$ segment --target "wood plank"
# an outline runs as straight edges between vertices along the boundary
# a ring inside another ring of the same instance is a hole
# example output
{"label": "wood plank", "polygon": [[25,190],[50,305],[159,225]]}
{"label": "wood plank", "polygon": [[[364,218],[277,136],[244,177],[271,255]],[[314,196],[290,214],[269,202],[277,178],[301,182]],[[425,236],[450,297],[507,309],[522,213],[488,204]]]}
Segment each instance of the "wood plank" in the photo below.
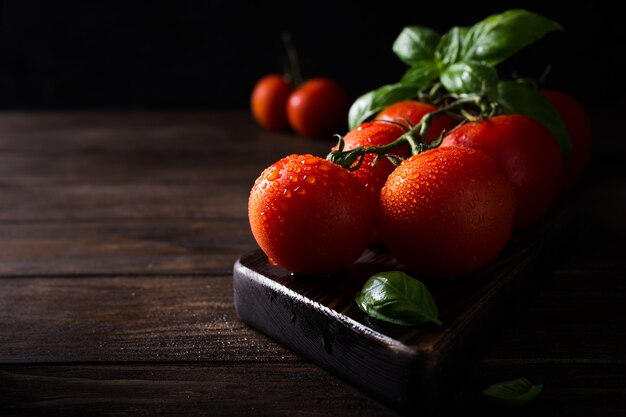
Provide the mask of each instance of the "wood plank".
{"label": "wood plank", "polygon": [[181,184],[156,184],[96,185],[88,184],[49,186],[44,184],[25,187],[20,185],[3,184],[0,188],[1,197],[0,204],[0,222],[80,221],[95,221],[129,219],[151,221],[158,219],[188,219],[243,218],[247,217],[247,202],[251,184],[223,186],[208,181],[204,186]]}
{"label": "wood plank", "polygon": [[176,274],[218,274],[227,275],[231,273],[234,261],[243,253],[250,250],[256,246],[246,218],[197,221],[190,220],[168,221],[120,221],[105,223],[50,223],[0,224],[0,276],[62,276]]}
{"label": "wood plank", "polygon": [[267,361],[297,361],[296,356],[279,345],[267,342],[266,338],[248,328],[236,317],[232,302],[232,276],[200,277],[173,277],[149,277],[46,278],[0,279],[0,363],[139,361],[202,361],[252,363]]}
{"label": "wood plank", "polygon": [[114,112],[0,113],[0,151],[53,153],[71,151],[93,152],[108,151],[126,152],[141,151],[186,151],[211,150],[215,152],[245,152],[250,149],[274,149],[278,155],[288,152],[301,152],[308,149],[325,150],[336,141],[331,137],[326,140],[314,140],[300,137],[288,132],[270,132],[259,127],[247,111],[236,110],[232,111],[167,112]]}
{"label": "wood plank", "polygon": [[[157,415],[190,416],[200,415],[223,416],[328,416],[331,409],[334,416],[401,416],[393,411],[312,364],[298,362],[263,364],[101,364],[0,366],[0,412],[4,415],[80,416],[121,415]],[[465,383],[463,388],[439,415],[446,416],[500,416],[505,415],[544,417],[565,415],[569,417],[622,416],[626,413],[626,363],[612,365],[580,364],[576,368],[547,364],[513,365],[501,362],[481,362],[480,366]],[[504,410],[480,399],[479,392],[489,384],[523,374],[533,381],[544,383],[544,390],[538,398],[527,406],[514,410]]]}
{"label": "wood plank", "polygon": [[71,416],[147,415],[188,416],[197,415],[249,417],[268,416],[305,416],[318,417],[332,415],[343,416],[350,415],[391,417],[397,414],[313,365],[305,363],[255,364],[235,365],[207,364],[166,365],[50,366],[0,367],[0,414],[20,415]]}

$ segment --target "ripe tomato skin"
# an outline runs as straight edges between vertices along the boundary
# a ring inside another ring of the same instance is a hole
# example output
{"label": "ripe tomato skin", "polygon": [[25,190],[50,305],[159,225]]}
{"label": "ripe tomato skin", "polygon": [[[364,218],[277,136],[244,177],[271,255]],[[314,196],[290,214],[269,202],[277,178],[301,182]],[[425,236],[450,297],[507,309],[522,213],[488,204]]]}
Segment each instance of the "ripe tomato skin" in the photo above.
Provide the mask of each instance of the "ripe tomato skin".
{"label": "ripe tomato skin", "polygon": [[[364,123],[349,132],[344,137],[345,144],[344,151],[350,150],[360,146],[366,147],[373,146],[384,146],[394,141],[406,132],[399,125],[378,121]],[[374,164],[375,155],[371,154],[367,154],[358,170],[351,172],[366,188],[372,207],[377,207],[380,196],[380,192],[386,181],[388,176],[395,170],[396,166],[383,156]],[[405,145],[389,153],[405,158],[410,157],[410,151],[408,145]],[[376,229],[371,243],[381,243]],[[337,149],[337,145],[333,149]]]}
{"label": "ripe tomato skin", "polygon": [[592,132],[590,119],[585,109],[572,97],[561,92],[549,90],[541,90],[540,93],[550,100],[560,113],[568,133],[570,139],[571,149],[571,153],[569,162],[565,169],[563,183],[563,189],[569,189],[579,180],[591,157],[591,150]]}
{"label": "ripe tomato skin", "polygon": [[468,123],[458,128],[445,137],[441,146],[464,146],[478,149],[495,158],[500,164],[512,185],[516,195],[517,204],[515,228],[520,229],[530,226],[543,218],[559,193],[562,175],[562,154],[554,136],[543,126],[530,118],[519,115],[502,115],[481,121]]}
{"label": "ripe tomato skin", "polygon": [[278,161],[263,171],[256,181],[251,191],[248,208],[249,220],[254,237],[271,262],[289,271],[306,274],[328,274],[347,268],[359,257],[366,247],[373,230],[374,208],[370,206],[366,190],[360,182],[345,169],[336,164],[311,155],[291,155]]}
{"label": "ripe tomato skin", "polygon": [[252,113],[255,119],[262,127],[272,130],[281,130],[288,127],[288,123],[286,109],[288,99],[293,90],[291,83],[287,81],[284,77],[278,74],[271,74],[261,78],[254,87],[250,100]]}
{"label": "ripe tomato skin", "polygon": [[346,119],[349,104],[347,95],[342,86],[334,80],[323,78],[314,78],[304,83],[290,95],[287,105],[287,115],[290,126],[300,135],[311,137],[319,137],[332,134],[342,130]]}
{"label": "ripe tomato skin", "polygon": [[[425,114],[435,111],[437,107],[417,101],[409,100],[398,102],[388,107],[377,115],[376,120],[384,120],[397,122],[409,127],[405,120],[408,120],[413,126],[418,124]],[[425,141],[428,143],[437,138],[443,131],[450,132],[459,122],[450,116],[446,115],[442,115],[434,120],[430,128]]]}
{"label": "ripe tomato skin", "polygon": [[515,210],[515,197],[511,186],[495,160],[482,152],[471,148],[453,146],[433,149],[414,156],[402,163],[389,177],[381,192],[379,214],[381,235],[390,252],[397,260],[416,274],[437,277],[454,277],[474,271],[495,258],[510,238]]}
{"label": "ripe tomato skin", "polygon": [[[360,146],[366,147],[373,146],[384,146],[394,141],[405,133],[401,127],[390,123],[376,121],[364,123],[347,133],[344,137],[345,146],[344,151],[351,150]],[[376,156],[372,154],[367,154],[358,170],[351,172],[366,188],[373,204],[377,205],[380,192],[385,183],[387,178],[396,167],[385,157],[379,158],[375,165],[373,163]],[[405,158],[410,157],[410,151],[408,145],[405,145],[389,153]],[[337,149],[336,145],[333,149]]]}

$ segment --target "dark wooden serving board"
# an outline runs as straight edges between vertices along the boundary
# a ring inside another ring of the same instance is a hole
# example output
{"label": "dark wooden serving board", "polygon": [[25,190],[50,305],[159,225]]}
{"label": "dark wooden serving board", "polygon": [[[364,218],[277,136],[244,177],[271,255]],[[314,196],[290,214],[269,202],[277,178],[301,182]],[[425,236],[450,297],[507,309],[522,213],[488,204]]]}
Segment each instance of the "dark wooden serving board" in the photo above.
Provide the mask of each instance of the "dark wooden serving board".
{"label": "dark wooden serving board", "polygon": [[443,327],[430,324],[413,327],[402,327],[370,319],[360,311],[353,298],[373,273],[402,268],[383,248],[369,248],[348,271],[325,277],[299,276],[269,264],[266,256],[258,250],[241,257],[234,266],[234,301],[237,312],[243,321],[330,371],[339,375],[385,403],[406,412],[429,411],[438,408],[453,391],[468,368],[489,345],[499,330],[521,310],[546,276],[568,219],[570,210],[561,209],[534,229],[515,236],[497,260],[477,273],[453,280],[437,280],[421,278],[430,290],[439,307]]}

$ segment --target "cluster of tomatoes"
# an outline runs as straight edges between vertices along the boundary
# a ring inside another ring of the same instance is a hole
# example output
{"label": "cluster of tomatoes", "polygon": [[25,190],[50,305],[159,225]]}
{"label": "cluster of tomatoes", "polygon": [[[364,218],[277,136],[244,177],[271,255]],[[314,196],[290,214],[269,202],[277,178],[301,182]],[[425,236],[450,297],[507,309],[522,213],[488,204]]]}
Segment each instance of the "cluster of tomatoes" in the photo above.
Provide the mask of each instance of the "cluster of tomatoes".
{"label": "cluster of tomatoes", "polygon": [[[371,243],[384,243],[395,258],[416,275],[435,277],[455,277],[474,271],[497,257],[515,230],[531,227],[544,217],[559,194],[579,178],[590,155],[591,130],[587,113],[573,98],[558,92],[542,91],[560,112],[569,133],[572,153],[569,161],[565,162],[556,140],[543,125],[523,115],[500,115],[458,125],[458,121],[446,115],[435,119],[426,138],[427,143],[445,133],[441,146],[411,156],[408,144],[394,149],[391,155],[404,160],[397,166],[388,158],[366,154],[357,170],[349,170],[331,161],[310,155],[289,155],[267,168],[254,183],[249,200],[249,220],[255,238],[272,263],[293,272],[308,274],[329,274],[349,267]],[[383,146],[395,141],[436,107],[417,101],[403,101],[386,108],[371,122],[365,123],[344,135],[345,151],[359,147]]]}
{"label": "cluster of tomatoes", "polygon": [[319,137],[331,134],[340,130],[344,125],[349,105],[347,94],[341,85],[332,79],[324,78],[313,78],[297,86],[287,77],[277,74],[270,74],[260,79],[255,86],[251,98],[251,107],[253,116],[262,127],[272,130],[283,130],[290,126],[294,131],[301,135],[311,137]]}

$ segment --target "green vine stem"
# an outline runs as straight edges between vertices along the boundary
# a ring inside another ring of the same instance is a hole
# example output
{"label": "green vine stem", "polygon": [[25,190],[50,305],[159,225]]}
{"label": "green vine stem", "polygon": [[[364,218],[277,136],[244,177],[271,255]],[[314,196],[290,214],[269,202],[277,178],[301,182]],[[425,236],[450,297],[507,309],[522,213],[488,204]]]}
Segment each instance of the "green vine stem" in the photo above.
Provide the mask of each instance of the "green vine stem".
{"label": "green vine stem", "polygon": [[286,54],[286,75],[293,84],[297,86],[303,83],[303,79],[300,68],[299,60],[298,56],[297,51],[294,45],[289,32],[282,32],[282,39]]}
{"label": "green vine stem", "polygon": [[[386,157],[393,163],[397,165],[402,160],[398,157],[388,153],[408,143],[412,155],[416,155],[426,150],[434,148],[440,145],[443,139],[443,134],[436,140],[426,144],[427,134],[434,120],[444,114],[457,112],[462,114],[464,118],[474,120],[491,117],[499,112],[499,107],[496,103],[489,100],[485,94],[462,97],[432,112],[426,114],[417,125],[413,126],[397,139],[389,144],[382,146],[358,147],[348,151],[344,151],[345,144],[343,137],[339,136],[338,149],[330,152],[326,159],[352,171],[359,169],[363,162],[366,154],[376,154],[376,160],[382,157]],[[478,109],[478,115],[469,114],[468,106]]]}

